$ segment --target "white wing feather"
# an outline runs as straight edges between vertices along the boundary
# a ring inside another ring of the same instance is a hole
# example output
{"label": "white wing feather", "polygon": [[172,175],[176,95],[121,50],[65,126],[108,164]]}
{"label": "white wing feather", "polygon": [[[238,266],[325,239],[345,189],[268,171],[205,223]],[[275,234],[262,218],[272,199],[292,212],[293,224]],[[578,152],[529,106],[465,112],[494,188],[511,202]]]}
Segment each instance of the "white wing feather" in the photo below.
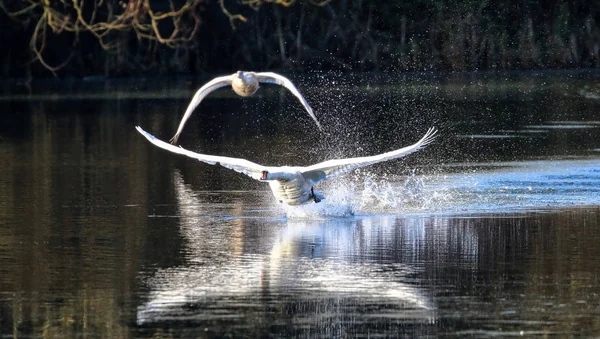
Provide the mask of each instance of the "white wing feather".
{"label": "white wing feather", "polygon": [[[300,171],[306,179],[311,181],[314,184],[345,174],[355,169],[382,162],[403,157],[419,150],[429,144],[435,139],[437,131],[433,126],[427,132],[417,143],[400,149],[373,156],[342,159],[330,160],[306,167],[285,167],[290,171]],[[136,129],[153,144],[168,151],[184,155],[212,165],[216,164],[235,171],[249,176],[259,181],[263,171],[281,171],[284,167],[277,167],[263,166],[244,159],[200,154],[169,144],[158,139],[144,130],[140,127],[136,125]]]}
{"label": "white wing feather", "polygon": [[269,167],[262,166],[244,159],[219,156],[208,155],[196,153],[170,144],[162,141],[158,139],[138,126],[135,128],[147,139],[153,144],[161,148],[171,152],[181,154],[193,158],[211,165],[220,165],[224,167],[246,175],[258,180],[259,180],[264,170],[269,171]]}
{"label": "white wing feather", "polygon": [[185,124],[193,112],[194,110],[207,95],[217,89],[232,84],[232,79],[231,81],[232,75],[218,77],[210,81],[204,85],[197,91],[189,104],[183,117],[180,123],[177,131],[175,135],[171,138],[170,143],[176,144],[180,134],[181,134]]}
{"label": "white wing feather", "polygon": [[323,162],[303,168],[301,171],[306,178],[316,184],[321,181],[329,179],[349,172],[355,169],[381,162],[403,157],[419,150],[430,143],[435,139],[437,131],[433,126],[427,132],[417,143],[400,149],[373,156],[331,160]]}
{"label": "white wing feather", "polygon": [[308,113],[315,122],[320,130],[322,130],[322,128],[314,113],[312,109],[308,103],[295,86],[290,80],[285,77],[275,73],[269,72],[261,72],[259,73],[255,73],[258,81],[264,83],[272,83],[277,84],[283,86],[293,93],[299,100],[307,111]]}

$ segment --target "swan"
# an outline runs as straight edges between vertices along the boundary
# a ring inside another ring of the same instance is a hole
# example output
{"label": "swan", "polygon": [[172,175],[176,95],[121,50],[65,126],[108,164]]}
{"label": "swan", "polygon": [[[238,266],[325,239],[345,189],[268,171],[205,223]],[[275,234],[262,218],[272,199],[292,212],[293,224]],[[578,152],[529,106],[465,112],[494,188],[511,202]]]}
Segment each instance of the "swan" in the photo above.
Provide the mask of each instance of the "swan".
{"label": "swan", "polygon": [[176,133],[170,140],[171,144],[176,144],[186,122],[189,118],[194,110],[207,95],[217,89],[225,86],[230,85],[236,94],[243,97],[248,97],[253,95],[259,88],[259,83],[272,83],[283,86],[292,92],[300,101],[311,117],[315,121],[320,131],[322,128],[313,111],[305,99],[290,80],[283,76],[272,72],[261,72],[257,73],[253,72],[238,71],[231,75],[218,77],[210,81],[201,87],[195,94],[187,108]]}
{"label": "swan", "polygon": [[317,203],[324,199],[322,192],[315,191],[313,186],[321,182],[345,174],[355,169],[381,162],[403,157],[419,150],[433,141],[436,136],[437,130],[433,126],[419,141],[412,145],[382,154],[371,156],[353,158],[330,160],[306,167],[294,166],[285,166],[277,167],[260,165],[244,159],[220,156],[200,154],[169,144],[158,139],[137,125],[136,130],[153,144],[166,150],[187,156],[212,165],[219,165],[251,177],[256,180],[268,182],[273,194],[279,202],[293,206],[313,202]]}

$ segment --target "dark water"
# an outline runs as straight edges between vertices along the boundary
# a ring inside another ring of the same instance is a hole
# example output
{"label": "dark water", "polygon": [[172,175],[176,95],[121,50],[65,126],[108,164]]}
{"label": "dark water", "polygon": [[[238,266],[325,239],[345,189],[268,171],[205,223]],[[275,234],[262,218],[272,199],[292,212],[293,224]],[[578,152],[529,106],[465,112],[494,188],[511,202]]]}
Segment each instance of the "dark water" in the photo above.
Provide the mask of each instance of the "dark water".
{"label": "dark water", "polygon": [[332,158],[373,154],[412,144],[432,125],[440,128],[440,136],[433,145],[405,159],[372,166],[322,185],[326,201],[298,208],[281,208],[265,185],[223,168],[205,165],[167,153],[152,146],[132,128],[137,124],[164,140],[171,137],[194,90],[204,82],[145,79],[117,82],[38,83],[29,95],[16,84],[5,84],[0,106],[0,332],[2,338],[149,337],[376,337],[462,335],[477,337],[506,336],[596,336],[600,334],[600,173],[600,73],[579,72],[575,73],[399,76],[315,74],[292,78],[314,108],[326,131],[320,134],[292,95],[267,85],[252,99],[240,99],[224,88],[205,99],[186,127],[180,142],[186,148],[207,153],[242,157],[268,165],[305,165]]}

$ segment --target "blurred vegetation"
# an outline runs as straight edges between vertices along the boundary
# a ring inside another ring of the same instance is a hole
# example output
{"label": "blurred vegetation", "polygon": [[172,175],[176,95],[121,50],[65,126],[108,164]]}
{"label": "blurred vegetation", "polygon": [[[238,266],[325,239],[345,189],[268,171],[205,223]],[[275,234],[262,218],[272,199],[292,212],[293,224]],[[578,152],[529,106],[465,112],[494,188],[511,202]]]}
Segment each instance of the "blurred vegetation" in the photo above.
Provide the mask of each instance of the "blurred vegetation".
{"label": "blurred vegetation", "polygon": [[60,1],[38,0],[0,0],[0,29],[5,47],[0,55],[0,75],[5,77],[66,76],[113,76],[157,74],[194,74],[219,71],[279,69],[300,71],[317,69],[401,71],[436,70],[477,70],[600,67],[600,6],[597,1],[575,0],[530,1],[484,0],[449,1],[441,0],[392,1],[308,0],[173,0],[167,1],[147,0],[68,0]]}

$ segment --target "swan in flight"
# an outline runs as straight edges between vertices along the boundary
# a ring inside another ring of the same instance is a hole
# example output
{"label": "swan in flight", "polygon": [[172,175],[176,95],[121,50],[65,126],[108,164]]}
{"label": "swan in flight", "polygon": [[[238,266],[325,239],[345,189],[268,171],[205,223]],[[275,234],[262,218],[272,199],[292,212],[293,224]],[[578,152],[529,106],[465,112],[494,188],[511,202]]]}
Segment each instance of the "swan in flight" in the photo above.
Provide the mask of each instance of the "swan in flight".
{"label": "swan in flight", "polygon": [[283,166],[279,167],[263,166],[244,159],[201,154],[178,147],[162,141],[145,131],[141,127],[136,126],[137,130],[154,145],[169,151],[187,156],[212,165],[220,165],[251,177],[256,180],[268,182],[274,195],[279,202],[294,206],[308,203],[313,201],[317,203],[324,199],[322,193],[314,190],[313,186],[321,182],[349,172],[355,169],[381,162],[403,157],[419,150],[433,141],[438,131],[432,126],[419,141],[412,145],[382,154],[371,156],[353,158],[330,160],[306,167],[292,166]]}
{"label": "swan in flight", "polygon": [[323,130],[313,111],[305,99],[290,80],[285,77],[275,73],[269,72],[263,72],[257,73],[251,72],[237,71],[235,74],[218,77],[210,81],[200,88],[195,94],[187,108],[176,133],[170,140],[171,144],[176,144],[186,122],[189,118],[194,110],[207,95],[217,89],[226,86],[231,85],[232,89],[240,96],[245,97],[251,96],[259,89],[259,83],[271,83],[283,86],[293,93],[299,100],[317,125],[320,130]]}

